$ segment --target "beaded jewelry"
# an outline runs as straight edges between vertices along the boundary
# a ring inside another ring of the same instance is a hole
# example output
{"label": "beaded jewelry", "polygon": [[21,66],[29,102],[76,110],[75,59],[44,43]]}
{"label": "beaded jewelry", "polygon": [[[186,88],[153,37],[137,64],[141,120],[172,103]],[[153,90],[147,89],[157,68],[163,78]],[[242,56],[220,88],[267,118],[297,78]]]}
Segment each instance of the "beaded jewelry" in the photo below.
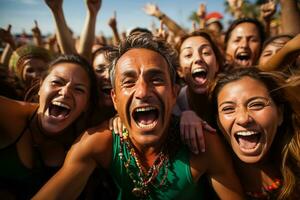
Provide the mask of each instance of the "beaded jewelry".
{"label": "beaded jewelry", "polygon": [[[156,159],[152,165],[146,173],[143,169],[140,160],[131,142],[128,138],[128,133],[127,129],[123,129],[122,135],[123,135],[120,139],[121,143],[120,147],[119,156],[124,165],[129,176],[132,180],[134,185],[132,192],[134,196],[144,199],[149,195],[150,191],[150,185],[154,185],[154,183],[160,171],[165,171],[162,179],[158,185],[159,188],[164,184],[167,178],[168,173],[169,161],[169,155],[165,152],[165,148],[158,154]],[[123,150],[123,143],[130,155],[127,160],[124,159]],[[137,179],[135,178],[134,173],[135,166],[130,164],[132,159],[137,166],[139,171],[137,175]]]}
{"label": "beaded jewelry", "polygon": [[281,180],[279,179],[275,179],[275,181],[270,185],[266,187],[262,187],[261,191],[257,192],[246,192],[247,195],[252,198],[257,199],[271,199],[275,198],[276,194],[278,191],[278,190],[282,184]]}

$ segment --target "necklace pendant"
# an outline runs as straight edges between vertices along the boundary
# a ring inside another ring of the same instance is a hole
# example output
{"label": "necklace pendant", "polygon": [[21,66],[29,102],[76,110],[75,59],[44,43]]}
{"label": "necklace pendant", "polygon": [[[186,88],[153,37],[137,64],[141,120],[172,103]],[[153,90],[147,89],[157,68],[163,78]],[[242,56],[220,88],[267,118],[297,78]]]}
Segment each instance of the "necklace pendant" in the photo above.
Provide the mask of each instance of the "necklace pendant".
{"label": "necklace pendant", "polygon": [[144,189],[138,187],[134,187],[136,188],[133,188],[132,192],[134,195],[135,196],[141,198],[139,197],[143,197],[148,194],[147,193]]}

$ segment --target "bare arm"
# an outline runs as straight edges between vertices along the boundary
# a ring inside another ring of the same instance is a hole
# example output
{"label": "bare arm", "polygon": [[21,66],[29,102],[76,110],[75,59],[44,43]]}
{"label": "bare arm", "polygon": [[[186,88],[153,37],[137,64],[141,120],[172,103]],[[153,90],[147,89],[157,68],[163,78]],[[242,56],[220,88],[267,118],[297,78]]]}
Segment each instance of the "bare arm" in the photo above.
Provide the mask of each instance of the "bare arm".
{"label": "bare arm", "polygon": [[87,182],[89,177],[99,163],[102,167],[108,167],[110,161],[111,155],[112,137],[110,131],[98,132],[93,130],[89,131],[89,130],[81,136],[75,142],[69,151],[66,158],[63,166],[40,190],[33,198],[35,200],[41,199],[45,200],[64,199],[76,199],[84,188]]}
{"label": "bare arm", "polygon": [[264,25],[266,36],[269,37],[270,35],[270,25],[272,18],[276,11],[276,5],[275,0],[269,0],[269,1],[261,5],[260,10],[260,16]]}
{"label": "bare arm", "polygon": [[10,31],[11,31],[11,25],[8,25],[8,28],[6,30],[2,28],[0,28],[0,40],[6,43],[4,50],[1,57],[1,63],[8,67],[9,64],[9,60],[13,52],[16,48],[15,42],[12,35]]}
{"label": "bare arm", "polygon": [[118,31],[116,17],[116,11],[114,11],[114,15],[111,19],[110,17],[108,24],[111,28],[113,32],[114,45],[118,45],[120,42],[121,41],[120,38]]}
{"label": "bare arm", "polygon": [[192,159],[191,165],[194,165],[196,169],[203,169],[203,163],[206,163],[206,171],[211,180],[212,185],[214,189],[217,193],[220,198],[225,200],[229,200],[233,199],[237,200],[240,199],[244,199],[244,195],[238,178],[234,170],[232,162],[231,157],[224,146],[221,140],[217,134],[206,134],[205,136],[206,148],[206,152],[196,156],[194,154],[194,163]]}
{"label": "bare arm", "polygon": [[58,43],[63,54],[74,54],[78,53],[76,51],[74,42],[71,31],[69,29],[65,20],[64,13],[63,14],[62,4],[63,0],[45,0],[46,3],[50,9],[54,18],[54,20],[56,27],[56,34]]}
{"label": "bare arm", "polygon": [[260,69],[264,71],[283,70],[283,67],[287,66],[283,64],[286,60],[289,55],[295,52],[300,51],[300,34],[299,34],[285,44],[276,54],[271,57],[269,61],[268,61],[263,65],[259,66]]}
{"label": "bare arm", "polygon": [[95,33],[96,19],[98,12],[100,9],[102,1],[100,0],[86,0],[86,5],[88,10],[87,15],[85,21],[84,27],[81,34],[80,39],[78,53],[90,61],[91,61],[92,55],[92,48],[94,41],[95,37]]}
{"label": "bare arm", "polygon": [[300,12],[297,5],[297,1],[295,0],[280,0],[281,8],[281,25],[283,30],[283,34],[288,34],[295,35],[299,33],[300,33]]}
{"label": "bare arm", "polygon": [[199,27],[200,29],[204,29],[206,25],[206,18],[205,20],[206,12],[206,5],[203,3],[202,2],[199,6],[197,13],[197,15],[199,19]]}
{"label": "bare arm", "polygon": [[162,12],[159,10],[158,6],[157,6],[153,4],[147,4],[144,6],[144,10],[147,14],[155,17],[162,21],[168,28],[170,30],[175,34],[178,36],[181,36],[185,34],[185,31],[174,21]]}
{"label": "bare arm", "polygon": [[33,40],[35,45],[38,46],[42,47],[43,45],[42,35],[40,30],[38,26],[38,23],[35,19],[34,21],[35,25],[32,29],[33,36]]}

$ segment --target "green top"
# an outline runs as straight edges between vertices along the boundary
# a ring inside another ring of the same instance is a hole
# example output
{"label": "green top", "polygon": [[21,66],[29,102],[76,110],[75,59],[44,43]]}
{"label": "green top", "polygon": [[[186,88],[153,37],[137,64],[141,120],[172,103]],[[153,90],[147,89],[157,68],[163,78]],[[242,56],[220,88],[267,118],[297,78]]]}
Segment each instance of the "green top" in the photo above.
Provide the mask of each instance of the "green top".
{"label": "green top", "polygon": [[[154,185],[150,185],[150,193],[147,199],[159,200],[160,199],[166,200],[171,199],[183,199],[187,200],[192,199],[200,199],[203,195],[203,191],[202,187],[198,184],[193,182],[190,169],[189,156],[188,151],[182,144],[176,153],[169,161],[167,177],[163,185],[162,186],[158,186],[165,174],[165,170],[163,169],[161,170],[155,180]],[[125,162],[129,158],[130,154],[125,146],[125,143],[120,143],[120,136],[113,133],[113,155],[111,164],[110,169],[111,174],[119,190],[119,194],[118,199],[131,199],[129,200],[138,199],[131,192],[134,187],[133,183],[126,170],[122,161],[119,156],[120,149],[120,145],[123,145],[123,154]],[[138,174],[139,170],[135,162],[131,158],[130,166],[132,166],[133,173],[136,179]]]}

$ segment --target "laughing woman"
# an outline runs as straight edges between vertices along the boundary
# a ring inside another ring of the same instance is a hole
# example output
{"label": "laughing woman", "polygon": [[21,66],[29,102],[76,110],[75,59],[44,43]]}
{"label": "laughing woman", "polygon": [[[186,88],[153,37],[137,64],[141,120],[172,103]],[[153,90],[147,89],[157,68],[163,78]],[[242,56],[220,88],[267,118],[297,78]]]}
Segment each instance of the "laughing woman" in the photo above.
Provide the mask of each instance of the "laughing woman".
{"label": "laughing woman", "polygon": [[296,76],[287,80],[282,79],[280,74],[261,72],[255,68],[245,68],[243,69],[237,69],[225,73],[219,74],[212,89],[212,98],[217,116],[219,127],[233,151],[235,156],[235,165],[242,184],[250,199],[299,199],[300,173],[300,143],[299,136],[300,132],[299,93],[300,81],[300,77]]}
{"label": "laughing woman", "polygon": [[74,55],[66,55],[58,58],[49,65],[48,73],[41,82],[39,93],[39,104],[34,104],[22,102],[0,97],[0,196],[6,199],[13,197],[20,199],[28,199],[57,168],[61,166],[64,160],[66,152],[76,136],[76,134],[81,132],[86,123],[85,117],[89,113],[91,105],[96,105],[97,99],[95,95],[96,87],[96,80],[92,68],[85,60],[78,56]]}

